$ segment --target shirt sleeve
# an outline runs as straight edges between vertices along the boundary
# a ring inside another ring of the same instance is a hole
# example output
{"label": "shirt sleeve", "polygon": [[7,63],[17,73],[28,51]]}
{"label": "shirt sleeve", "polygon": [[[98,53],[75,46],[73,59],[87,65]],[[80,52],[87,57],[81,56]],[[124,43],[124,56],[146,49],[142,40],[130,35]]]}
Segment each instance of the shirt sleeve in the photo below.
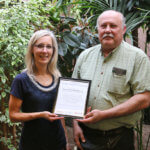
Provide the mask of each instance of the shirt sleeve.
{"label": "shirt sleeve", "polygon": [[23,100],[23,85],[21,75],[20,74],[16,76],[12,83],[11,88],[10,94],[11,94],[16,97],[22,100]]}
{"label": "shirt sleeve", "polygon": [[74,70],[72,76],[72,78],[80,78],[80,76],[79,65],[78,60],[74,68]]}
{"label": "shirt sleeve", "polygon": [[142,93],[148,91],[150,91],[150,61],[148,57],[147,57],[144,53],[141,57],[138,53],[135,61],[135,65],[133,75],[131,80],[132,82],[131,86],[132,86],[133,93],[135,94]]}
{"label": "shirt sleeve", "polygon": [[74,68],[73,75],[72,73],[72,78],[75,78],[80,79],[81,77],[80,76],[80,72],[83,59],[83,53],[81,53],[77,60],[76,64]]}

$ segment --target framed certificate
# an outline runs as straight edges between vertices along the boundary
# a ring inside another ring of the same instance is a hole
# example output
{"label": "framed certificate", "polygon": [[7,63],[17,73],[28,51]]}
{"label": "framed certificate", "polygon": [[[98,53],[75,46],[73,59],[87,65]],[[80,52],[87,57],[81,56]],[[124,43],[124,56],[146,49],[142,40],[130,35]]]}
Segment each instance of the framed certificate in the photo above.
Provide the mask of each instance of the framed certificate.
{"label": "framed certificate", "polygon": [[90,80],[84,80],[80,79],[68,78],[60,77],[59,80],[58,86],[57,95],[53,112],[54,113],[60,116],[72,117],[75,118],[83,118],[85,114],[86,110],[87,102],[88,99],[91,82]]}

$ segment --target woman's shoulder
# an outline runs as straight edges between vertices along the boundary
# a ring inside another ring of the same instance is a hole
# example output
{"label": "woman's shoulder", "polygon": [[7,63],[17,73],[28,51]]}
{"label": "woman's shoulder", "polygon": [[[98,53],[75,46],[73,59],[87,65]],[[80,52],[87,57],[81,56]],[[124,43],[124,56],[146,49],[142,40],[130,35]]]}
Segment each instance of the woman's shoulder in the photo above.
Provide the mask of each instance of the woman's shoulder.
{"label": "woman's shoulder", "polygon": [[15,89],[15,90],[19,88],[20,89],[25,86],[28,81],[26,72],[22,72],[18,74],[17,74],[13,81],[12,80],[11,89]]}
{"label": "woman's shoulder", "polygon": [[16,75],[15,80],[22,80],[20,81],[25,80],[27,79],[27,73],[24,71]]}

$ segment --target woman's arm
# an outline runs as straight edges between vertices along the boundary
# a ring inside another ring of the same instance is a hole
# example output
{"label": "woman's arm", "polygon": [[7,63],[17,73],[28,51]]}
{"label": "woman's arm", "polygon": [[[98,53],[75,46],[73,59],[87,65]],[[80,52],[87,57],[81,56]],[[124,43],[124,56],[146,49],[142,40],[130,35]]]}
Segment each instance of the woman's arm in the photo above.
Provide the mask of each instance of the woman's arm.
{"label": "woman's arm", "polygon": [[11,121],[14,122],[23,122],[39,118],[44,118],[50,121],[59,120],[57,119],[61,119],[64,117],[57,117],[57,115],[49,112],[48,111],[38,112],[28,113],[24,113],[19,110],[21,110],[22,100],[12,95],[10,95],[9,104],[9,116]]}

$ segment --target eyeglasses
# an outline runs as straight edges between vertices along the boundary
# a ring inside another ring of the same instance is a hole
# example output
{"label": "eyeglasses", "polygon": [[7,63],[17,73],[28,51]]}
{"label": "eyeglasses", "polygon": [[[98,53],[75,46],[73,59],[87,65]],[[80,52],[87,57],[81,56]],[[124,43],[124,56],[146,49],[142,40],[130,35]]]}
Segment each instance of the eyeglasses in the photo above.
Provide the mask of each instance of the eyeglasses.
{"label": "eyeglasses", "polygon": [[39,49],[45,49],[43,48],[47,47],[45,48],[49,50],[55,48],[53,46],[49,45],[37,44],[39,45],[33,45]]}

